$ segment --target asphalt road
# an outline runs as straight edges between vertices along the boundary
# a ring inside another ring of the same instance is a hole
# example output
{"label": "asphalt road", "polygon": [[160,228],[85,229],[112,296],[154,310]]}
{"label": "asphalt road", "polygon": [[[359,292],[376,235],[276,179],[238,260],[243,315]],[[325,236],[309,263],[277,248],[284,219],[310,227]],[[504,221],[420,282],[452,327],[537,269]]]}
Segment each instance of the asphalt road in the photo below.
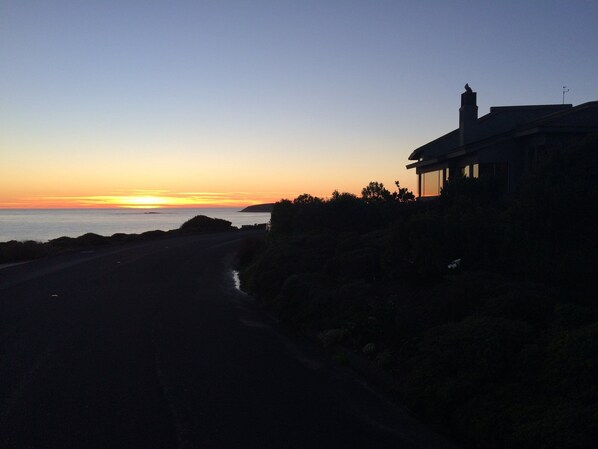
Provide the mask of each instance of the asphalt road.
{"label": "asphalt road", "polygon": [[238,244],[247,232],[170,238],[61,255],[0,269],[0,447],[45,449],[132,448],[451,448],[347,369],[337,366],[312,346],[287,338],[277,330],[275,323],[253,306],[251,299],[234,287],[230,268]]}

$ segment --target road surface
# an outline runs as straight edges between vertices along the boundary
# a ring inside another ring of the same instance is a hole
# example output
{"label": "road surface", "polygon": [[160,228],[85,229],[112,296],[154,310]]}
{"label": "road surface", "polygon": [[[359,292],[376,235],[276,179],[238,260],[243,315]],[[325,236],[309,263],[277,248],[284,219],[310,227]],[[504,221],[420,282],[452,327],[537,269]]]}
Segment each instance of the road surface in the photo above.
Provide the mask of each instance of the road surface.
{"label": "road surface", "polygon": [[80,449],[95,448],[328,448],[452,448],[408,416],[400,407],[392,404],[347,369],[337,366],[309,345],[290,340],[278,332],[274,323],[253,306],[250,297],[235,289],[230,268],[237,247],[246,232],[173,237],[60,255],[0,269],[0,448]]}

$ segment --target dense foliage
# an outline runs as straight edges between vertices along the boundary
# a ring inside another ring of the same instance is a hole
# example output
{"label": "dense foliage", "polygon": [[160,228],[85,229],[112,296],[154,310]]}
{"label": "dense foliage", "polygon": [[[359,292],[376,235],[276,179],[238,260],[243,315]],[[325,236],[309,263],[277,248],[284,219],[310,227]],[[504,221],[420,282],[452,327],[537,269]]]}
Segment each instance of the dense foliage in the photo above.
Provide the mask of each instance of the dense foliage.
{"label": "dense foliage", "polygon": [[304,194],[292,201],[283,199],[273,207],[270,235],[263,241],[248,242],[241,253],[243,286],[278,315],[282,324],[297,329],[318,332],[325,347],[335,343],[359,352],[396,375],[400,385],[396,394],[418,414],[436,427],[477,448],[588,448],[598,441],[598,321],[597,317],[598,265],[598,188],[590,173],[598,164],[598,145],[594,139],[552,155],[534,171],[515,194],[505,198],[492,180],[462,178],[448,184],[437,201],[415,202],[412,195],[399,187],[393,194],[380,183],[369,183],[360,196],[336,192],[327,200]]}

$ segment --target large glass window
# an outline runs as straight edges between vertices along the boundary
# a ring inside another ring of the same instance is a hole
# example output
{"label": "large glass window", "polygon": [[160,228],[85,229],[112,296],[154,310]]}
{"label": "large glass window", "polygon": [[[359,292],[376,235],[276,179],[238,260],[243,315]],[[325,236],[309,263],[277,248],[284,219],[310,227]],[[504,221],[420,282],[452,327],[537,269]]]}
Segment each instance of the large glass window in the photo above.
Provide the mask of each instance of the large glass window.
{"label": "large glass window", "polygon": [[421,188],[422,196],[426,197],[429,196],[436,196],[440,195],[440,191],[442,187],[443,172],[442,170],[433,171],[421,174],[421,180],[422,186]]}

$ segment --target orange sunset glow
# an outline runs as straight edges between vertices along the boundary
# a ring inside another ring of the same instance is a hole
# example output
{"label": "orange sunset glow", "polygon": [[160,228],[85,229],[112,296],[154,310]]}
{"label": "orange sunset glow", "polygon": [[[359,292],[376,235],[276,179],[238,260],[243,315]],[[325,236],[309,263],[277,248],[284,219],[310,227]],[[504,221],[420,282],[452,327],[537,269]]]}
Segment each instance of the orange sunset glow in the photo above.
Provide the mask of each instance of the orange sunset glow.
{"label": "orange sunset glow", "polygon": [[246,194],[240,193],[195,193],[191,194],[161,193],[132,193],[130,194],[88,196],[38,197],[24,198],[18,201],[0,203],[0,208],[12,208],[16,209],[25,208],[37,209],[80,208],[125,208],[142,209],[165,208],[230,207],[237,207],[241,208],[250,205],[276,201],[280,198],[275,196],[270,197],[266,196],[258,198],[250,197]]}
{"label": "orange sunset glow", "polygon": [[[460,9],[448,4],[436,7],[393,2],[374,8],[366,2],[329,2],[300,6],[294,2],[259,7],[250,2],[235,2],[234,9],[225,2],[186,2],[174,8],[169,2],[152,2],[142,8],[135,2],[99,2],[101,9],[82,3],[76,8],[12,0],[2,3],[0,55],[0,208],[66,208],[241,207],[309,194],[326,198],[335,190],[357,194],[373,180],[392,188],[395,181],[416,193],[417,175],[405,168],[411,151],[456,126],[455,91],[467,81],[478,87],[480,115],[492,105],[560,103],[564,83],[570,83],[567,102],[577,103],[595,94],[596,57],[578,55],[581,48],[596,48],[593,25],[566,46],[550,25],[536,38],[550,49],[543,54],[527,38],[526,25],[505,35],[502,24],[512,22],[508,13],[498,22],[481,6],[476,13],[488,20],[468,20]],[[577,20],[583,15],[564,10],[557,14],[546,10],[547,20]],[[482,36],[460,42],[461,34],[453,32],[458,23],[472,27],[467,36]],[[512,48],[520,48],[521,54],[507,64]],[[422,40],[421,27],[438,32]],[[538,55],[537,65],[528,63],[527,54]],[[500,71],[487,69],[496,65],[496,55],[501,55]],[[465,49],[475,57],[463,58]]]}
{"label": "orange sunset glow", "polygon": [[0,0],[0,449],[195,448],[371,448],[598,449],[598,181],[598,0],[420,0]]}

